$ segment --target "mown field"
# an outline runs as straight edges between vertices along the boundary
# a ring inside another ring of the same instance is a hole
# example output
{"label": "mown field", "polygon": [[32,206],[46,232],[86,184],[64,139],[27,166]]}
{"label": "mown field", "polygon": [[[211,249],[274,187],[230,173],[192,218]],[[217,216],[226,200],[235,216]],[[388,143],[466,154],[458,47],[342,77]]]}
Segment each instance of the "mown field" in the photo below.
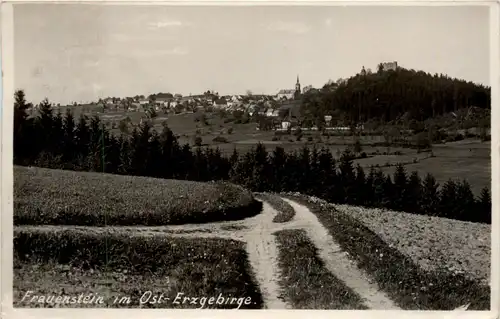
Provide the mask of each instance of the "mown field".
{"label": "mown field", "polygon": [[241,219],[258,214],[261,209],[261,203],[255,200],[251,192],[232,184],[219,182],[207,183],[114,175],[108,174],[21,167],[14,167],[14,225],[31,225],[56,224],[97,226],[114,225],[143,225],[148,226],[211,222],[216,221]]}
{"label": "mown field", "polygon": [[[422,244],[422,241],[442,240],[443,236],[448,238],[450,234],[430,229],[429,232],[436,232],[432,237],[424,230],[433,223],[429,220],[426,224],[421,221],[430,217],[419,216],[420,222],[407,219],[409,214],[401,213],[401,218],[396,222],[390,212],[385,212],[386,220],[380,219],[377,224],[378,230],[366,220],[375,219],[369,217],[373,210],[368,209],[365,219],[360,219],[359,214],[351,214],[352,209],[346,210],[337,205],[329,204],[323,201],[298,194],[281,194],[306,206],[318,217],[322,224],[342,249],[352,257],[357,266],[371,276],[381,289],[404,310],[450,310],[469,304],[469,310],[485,310],[490,309],[490,288],[483,275],[489,272],[489,264],[480,262],[486,258],[464,258],[458,261],[451,255],[437,248],[435,254],[442,254],[445,258],[437,261],[433,259],[434,267],[426,267],[417,259],[423,255],[407,251],[403,246],[413,239],[420,238],[409,244],[416,249],[431,249],[432,244]],[[384,235],[384,231],[389,228],[390,224],[394,228],[403,227],[405,231],[392,236],[390,240]],[[467,271],[446,266],[457,262],[463,264]],[[465,250],[459,243],[460,247],[454,246],[457,254],[467,254],[470,250]],[[466,260],[475,260],[480,263],[477,267],[469,265]],[[446,226],[457,231],[461,229],[452,224],[453,220]],[[478,276],[473,269],[481,268]],[[463,231],[459,237],[467,238]],[[405,236],[410,236],[409,240],[405,240]],[[404,227],[411,227],[411,231]],[[488,243],[483,243],[486,248]]]}
{"label": "mown field", "polygon": [[[407,171],[418,171],[422,177],[427,173],[431,173],[442,186],[448,179],[466,179],[470,184],[474,194],[479,195],[482,188],[487,187],[491,190],[491,142],[481,142],[477,140],[464,140],[466,141],[448,143],[440,145],[434,145],[433,148],[434,157],[429,158],[419,161],[418,163],[405,165]],[[395,167],[382,168],[385,172],[393,174],[395,170]]]}
{"label": "mown field", "polygon": [[[120,307],[163,308],[226,308],[257,309],[262,307],[262,299],[259,289],[252,277],[243,243],[237,241],[220,239],[176,238],[165,236],[144,236],[127,233],[94,233],[90,231],[44,229],[26,229],[16,226],[14,233],[14,307],[46,307],[51,305],[32,298],[36,296],[69,296],[90,295],[103,298],[101,303],[94,302],[75,304],[60,304],[61,307]],[[182,297],[197,298],[216,298],[220,295],[224,298],[236,298],[233,304],[209,304],[199,299],[194,303],[189,300],[185,301]],[[131,299],[118,302],[123,296]],[[176,301],[179,292],[183,294],[180,299]]]}

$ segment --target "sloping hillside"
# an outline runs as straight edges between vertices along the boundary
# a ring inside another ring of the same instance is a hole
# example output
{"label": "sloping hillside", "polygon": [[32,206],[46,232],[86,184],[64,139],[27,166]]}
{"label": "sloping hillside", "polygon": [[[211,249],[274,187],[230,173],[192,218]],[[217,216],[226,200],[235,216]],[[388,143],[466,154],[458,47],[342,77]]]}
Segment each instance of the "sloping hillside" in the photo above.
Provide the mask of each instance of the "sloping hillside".
{"label": "sloping hillside", "polygon": [[239,186],[222,182],[208,183],[95,173],[47,169],[34,167],[25,167],[15,166],[14,171],[14,225],[27,224],[31,225],[56,224],[98,226],[109,225],[164,225],[208,222],[240,219],[258,214],[261,208],[260,203],[255,200],[251,192]]}

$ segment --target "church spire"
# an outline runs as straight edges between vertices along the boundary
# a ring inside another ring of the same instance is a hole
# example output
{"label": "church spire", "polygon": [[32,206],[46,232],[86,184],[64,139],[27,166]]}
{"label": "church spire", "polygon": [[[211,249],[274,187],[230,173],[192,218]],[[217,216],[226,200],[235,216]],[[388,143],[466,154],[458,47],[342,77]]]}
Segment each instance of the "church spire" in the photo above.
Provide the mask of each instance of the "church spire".
{"label": "church spire", "polygon": [[301,86],[299,80],[299,75],[297,75],[297,82],[295,88],[295,93],[294,95],[295,99],[298,99],[301,93]]}

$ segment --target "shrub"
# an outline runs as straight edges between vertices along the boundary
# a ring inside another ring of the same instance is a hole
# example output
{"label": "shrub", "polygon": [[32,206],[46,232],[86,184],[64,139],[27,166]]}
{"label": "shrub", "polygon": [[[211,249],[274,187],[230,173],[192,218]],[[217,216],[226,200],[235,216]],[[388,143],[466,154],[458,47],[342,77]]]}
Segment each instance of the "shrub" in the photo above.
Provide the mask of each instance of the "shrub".
{"label": "shrub", "polygon": [[228,141],[225,137],[221,136],[218,136],[214,138],[213,141],[213,142],[220,143],[228,143]]}
{"label": "shrub", "polygon": [[201,146],[203,141],[201,137],[199,136],[195,136],[193,142],[195,146]]}

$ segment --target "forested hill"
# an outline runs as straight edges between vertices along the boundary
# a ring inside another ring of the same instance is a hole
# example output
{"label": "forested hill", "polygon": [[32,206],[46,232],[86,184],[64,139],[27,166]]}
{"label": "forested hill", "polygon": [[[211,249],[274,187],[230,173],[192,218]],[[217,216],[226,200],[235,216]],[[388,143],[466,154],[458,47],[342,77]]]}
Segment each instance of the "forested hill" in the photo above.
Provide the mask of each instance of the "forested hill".
{"label": "forested hill", "polygon": [[383,71],[379,68],[378,73],[366,73],[364,70],[358,74],[346,80],[328,84],[318,91],[312,91],[304,96],[304,109],[321,116],[330,114],[350,122],[366,121],[370,119],[377,119],[386,122],[402,119],[422,121],[426,119],[473,106],[481,108],[490,108],[490,88],[470,82],[453,78],[443,75],[433,75],[424,72],[399,68],[397,70]]}

